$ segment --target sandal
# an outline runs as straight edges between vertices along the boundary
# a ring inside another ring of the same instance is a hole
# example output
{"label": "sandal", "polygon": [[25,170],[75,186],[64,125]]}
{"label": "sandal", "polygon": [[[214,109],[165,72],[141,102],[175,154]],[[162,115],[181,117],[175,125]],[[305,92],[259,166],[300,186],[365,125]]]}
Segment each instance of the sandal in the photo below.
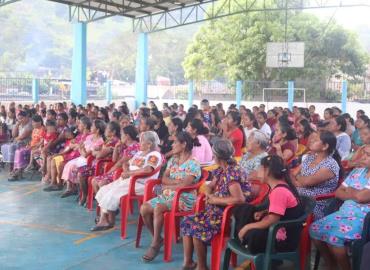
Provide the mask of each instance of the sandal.
{"label": "sandal", "polygon": [[90,229],[90,231],[95,232],[99,231],[103,231],[108,230],[114,228],[114,225],[107,225],[105,226],[94,226],[94,227]]}
{"label": "sandal", "polygon": [[160,244],[157,246],[150,246],[145,255],[142,256],[142,260],[147,263],[153,261],[158,255],[162,246],[163,246],[163,240],[161,240]]}

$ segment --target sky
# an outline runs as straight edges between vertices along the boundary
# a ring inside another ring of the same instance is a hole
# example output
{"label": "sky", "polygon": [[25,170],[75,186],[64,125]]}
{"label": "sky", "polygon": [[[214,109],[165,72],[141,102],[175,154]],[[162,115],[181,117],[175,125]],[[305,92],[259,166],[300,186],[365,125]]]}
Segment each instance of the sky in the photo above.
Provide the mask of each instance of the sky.
{"label": "sky", "polygon": [[368,26],[370,29],[370,22],[369,17],[370,11],[370,7],[353,7],[349,8],[345,8],[329,9],[324,9],[309,11],[314,14],[327,20],[328,20],[334,15],[334,19],[340,24],[341,24],[347,28],[352,29],[356,29],[356,27],[364,25]]}

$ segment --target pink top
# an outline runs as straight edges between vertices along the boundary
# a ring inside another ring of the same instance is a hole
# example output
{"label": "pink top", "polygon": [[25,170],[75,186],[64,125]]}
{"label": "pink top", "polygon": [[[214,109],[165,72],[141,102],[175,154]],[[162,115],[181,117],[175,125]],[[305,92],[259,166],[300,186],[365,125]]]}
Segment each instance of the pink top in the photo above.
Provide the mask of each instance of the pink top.
{"label": "pink top", "polygon": [[206,137],[202,135],[198,135],[197,137],[201,145],[199,146],[193,147],[192,154],[193,157],[197,159],[200,163],[206,163],[212,161],[212,150],[210,145]]}
{"label": "pink top", "polygon": [[293,194],[288,188],[282,187],[275,187],[271,192],[269,196],[269,213],[273,213],[282,216],[284,216],[287,208],[292,208],[296,206],[297,206],[298,202],[294,195]]}
{"label": "pink top", "polygon": [[94,135],[92,134],[91,134],[87,136],[85,142],[84,141],[85,150],[88,152],[94,150],[99,147],[103,145],[104,143],[104,141],[102,137],[101,137],[98,139],[94,139]]}

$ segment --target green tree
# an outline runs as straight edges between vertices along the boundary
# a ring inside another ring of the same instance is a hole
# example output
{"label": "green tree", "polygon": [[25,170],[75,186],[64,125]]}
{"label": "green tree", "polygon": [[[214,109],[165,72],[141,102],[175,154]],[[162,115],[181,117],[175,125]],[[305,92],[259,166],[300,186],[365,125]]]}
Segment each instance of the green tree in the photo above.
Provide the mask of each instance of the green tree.
{"label": "green tree", "polygon": [[[329,24],[321,21],[314,15],[298,11],[288,11],[288,17],[287,31],[285,36],[285,11],[280,12],[274,11],[256,12],[244,13],[209,22],[202,26],[187,49],[183,64],[186,78],[200,80],[227,78],[232,81],[240,79],[245,80],[274,80],[279,79],[283,80],[305,78],[326,79],[335,74],[344,74],[349,78],[354,78],[363,75],[368,61],[368,55],[361,46],[356,35],[333,22]],[[300,69],[272,69],[266,67],[266,42],[284,42],[285,41],[305,41],[305,67]],[[272,7],[276,5],[276,1],[266,1],[266,7]],[[240,7],[232,1],[231,10],[236,10]],[[262,8],[263,1],[259,1],[256,5]]]}

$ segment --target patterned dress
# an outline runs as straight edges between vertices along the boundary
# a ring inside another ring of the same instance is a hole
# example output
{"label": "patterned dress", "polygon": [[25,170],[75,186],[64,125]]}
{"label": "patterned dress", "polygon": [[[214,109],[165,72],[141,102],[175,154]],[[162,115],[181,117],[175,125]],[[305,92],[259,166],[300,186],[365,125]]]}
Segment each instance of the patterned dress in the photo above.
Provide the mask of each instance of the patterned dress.
{"label": "patterned dress", "polygon": [[[199,163],[196,159],[192,158],[189,159],[180,165],[178,157],[173,157],[167,162],[167,167],[170,173],[169,178],[172,180],[179,180],[183,179],[187,176],[194,176],[193,184],[196,184],[199,180],[201,176],[201,168]],[[161,204],[166,205],[168,209],[171,209],[173,200],[177,192],[166,188],[160,195],[150,200],[149,202],[154,209],[157,204]],[[188,211],[192,209],[196,201],[197,193],[195,192],[186,192],[181,194],[179,204],[179,208],[183,211]]]}
{"label": "patterned dress", "polygon": [[[194,215],[185,217],[181,223],[181,231],[183,236],[188,236],[199,239],[209,245],[214,236],[220,232],[221,228],[223,213],[225,206],[211,204],[207,204],[204,210]],[[213,195],[220,197],[229,197],[230,195],[229,187],[234,184],[239,184],[243,192],[247,202],[251,200],[251,184],[246,180],[246,176],[238,165],[229,165],[225,171],[221,168],[220,168],[215,171],[216,183],[215,189]]]}
{"label": "patterned dress", "polygon": [[[79,169],[72,172],[78,174],[82,177],[88,177],[94,175],[95,169],[99,160],[100,159],[95,158],[92,162],[90,166],[88,165],[83,166],[78,168]],[[119,140],[117,137],[114,137],[105,141],[102,147],[103,148],[115,147]],[[109,155],[104,158],[110,158],[112,154]]]}
{"label": "patterned dress", "polygon": [[251,155],[248,151],[242,158],[242,159],[239,164],[240,164],[241,169],[245,171],[246,175],[248,175],[253,171],[257,170],[261,163],[261,160],[268,155],[267,154],[266,152],[263,152],[257,155],[252,158],[250,158]]}
{"label": "patterned dress", "polygon": [[[126,157],[130,159],[140,150],[140,146],[138,142],[133,143],[133,144],[126,147],[122,147],[121,149],[120,156],[122,157]],[[115,170],[111,172],[105,173],[99,176],[96,176],[95,179],[98,182],[105,182],[103,181],[110,183],[114,180],[113,178],[115,174]]]}
{"label": "patterned dress", "polygon": [[[366,215],[370,210],[370,203],[365,204],[361,204],[352,200],[346,200],[338,211],[321,219],[314,222],[310,228],[310,234],[312,238],[323,241],[333,246],[339,247],[343,247],[345,243],[352,240],[361,239],[364,219]],[[363,168],[359,168],[353,170],[342,185],[346,187],[350,187],[359,190],[366,189],[370,189],[370,179],[366,178],[366,174],[368,173],[368,169]]]}
{"label": "patterned dress", "polygon": [[22,147],[16,150],[14,160],[14,169],[22,169],[26,167],[29,163],[30,159],[31,149],[38,145],[43,139],[45,135],[45,129],[42,125],[42,127],[34,129],[33,129],[31,137],[31,141],[28,147]]}
{"label": "patterned dress", "polygon": [[[340,168],[336,161],[330,156],[321,161],[320,163],[313,167],[311,167],[311,163],[315,160],[315,155],[310,154],[302,161],[301,176],[310,176],[315,174],[322,168],[326,168],[330,170],[334,174],[333,178],[329,179],[324,182],[314,186],[308,187],[301,187],[297,188],[299,194],[310,197],[315,197],[319,195],[331,193],[335,191],[338,185]],[[324,209],[327,203],[325,200],[323,201],[318,201],[314,209],[314,219],[321,219],[324,215]]]}

